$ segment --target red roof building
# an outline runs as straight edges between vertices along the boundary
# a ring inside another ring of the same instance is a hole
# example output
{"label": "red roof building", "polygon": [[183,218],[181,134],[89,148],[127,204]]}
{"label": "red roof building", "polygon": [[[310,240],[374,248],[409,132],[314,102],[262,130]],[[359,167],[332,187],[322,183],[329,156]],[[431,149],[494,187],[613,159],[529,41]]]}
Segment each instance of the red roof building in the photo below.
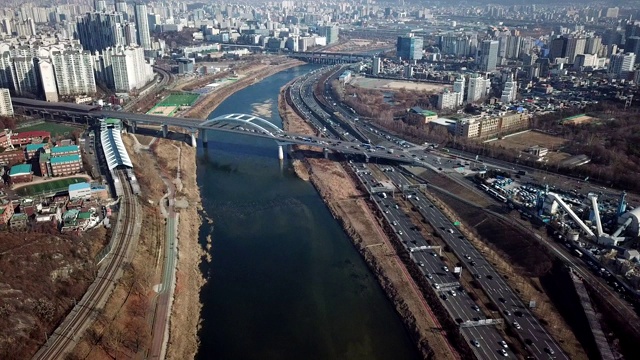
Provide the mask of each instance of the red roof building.
{"label": "red roof building", "polygon": [[36,143],[42,143],[45,138],[51,138],[51,133],[47,131],[27,131],[25,132],[13,133],[10,138],[11,138],[11,142],[13,146],[22,146],[27,144]]}

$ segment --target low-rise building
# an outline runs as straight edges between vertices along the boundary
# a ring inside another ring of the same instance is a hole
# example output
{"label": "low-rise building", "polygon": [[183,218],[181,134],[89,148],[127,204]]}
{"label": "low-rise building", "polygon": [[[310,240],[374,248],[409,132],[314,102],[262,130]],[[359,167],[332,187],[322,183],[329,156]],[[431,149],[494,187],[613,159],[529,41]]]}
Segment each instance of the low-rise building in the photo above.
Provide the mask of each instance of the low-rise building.
{"label": "low-rise building", "polygon": [[493,136],[498,136],[501,134],[511,133],[515,131],[527,129],[529,126],[529,116],[525,113],[512,113],[508,114],[503,114],[495,116],[480,116],[472,118],[468,118],[457,120],[455,135],[468,138],[487,138]]}
{"label": "low-rise building", "polygon": [[543,157],[547,155],[548,153],[548,148],[543,147],[536,145],[535,146],[529,147],[527,150],[528,153],[533,155],[537,157]]}
{"label": "low-rise building", "polygon": [[23,150],[19,149],[17,150],[9,151],[5,151],[0,153],[0,165],[10,165],[20,163],[25,161],[25,154]]}
{"label": "low-rise building", "polygon": [[445,90],[444,92],[438,95],[438,103],[437,108],[441,110],[444,109],[454,109],[462,104],[463,100],[462,97],[462,93]]}
{"label": "low-rise building", "polygon": [[56,157],[65,156],[69,155],[80,154],[80,150],[78,145],[68,145],[66,146],[57,146],[52,148],[50,152],[52,157]]}
{"label": "low-rise building", "polygon": [[27,144],[36,143],[42,143],[46,139],[51,139],[51,134],[47,131],[27,131],[25,132],[20,132],[11,134],[11,142],[13,146],[23,146]]}
{"label": "low-rise building", "polygon": [[9,173],[10,180],[12,184],[28,182],[32,182],[33,176],[30,164],[21,164],[17,165],[14,165],[11,169]]}
{"label": "low-rise building", "polygon": [[44,152],[39,155],[39,166],[40,174],[38,174],[42,177],[48,177],[52,176],[51,164],[49,163],[51,157],[49,152]]}
{"label": "low-rise building", "polygon": [[27,227],[28,219],[28,215],[24,213],[14,213],[10,219],[9,224],[10,222],[10,228],[13,230],[17,230],[26,229]]}
{"label": "low-rise building", "polygon": [[25,151],[25,159],[28,160],[38,157],[40,152],[44,152],[45,148],[46,148],[47,144],[43,143],[39,143],[37,144],[28,144],[24,147]]}
{"label": "low-rise building", "polygon": [[438,118],[438,116],[435,112],[423,109],[417,106],[410,109],[407,118],[412,122],[420,123],[421,124],[425,124],[429,122]]}
{"label": "low-rise building", "polygon": [[68,155],[56,157],[52,157],[49,161],[51,172],[51,176],[57,177],[58,176],[74,175],[82,171],[82,161],[80,155],[74,154],[76,155]]}
{"label": "low-rise building", "polygon": [[68,188],[69,195],[69,199],[73,201],[73,200],[84,199],[90,199],[92,194],[91,185],[87,182],[81,182],[83,183],[70,184]]}

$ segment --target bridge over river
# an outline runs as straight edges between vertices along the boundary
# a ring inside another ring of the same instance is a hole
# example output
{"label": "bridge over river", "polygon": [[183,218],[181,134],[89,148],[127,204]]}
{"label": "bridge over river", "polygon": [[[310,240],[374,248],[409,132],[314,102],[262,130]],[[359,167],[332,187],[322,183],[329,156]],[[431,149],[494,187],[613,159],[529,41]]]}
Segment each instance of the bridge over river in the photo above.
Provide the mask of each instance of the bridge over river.
{"label": "bridge over river", "polygon": [[47,118],[92,124],[96,123],[99,119],[114,118],[122,120],[130,132],[135,133],[137,127],[141,125],[150,125],[161,126],[163,137],[167,137],[170,127],[181,128],[191,136],[191,146],[197,146],[197,138],[198,134],[203,146],[208,145],[207,131],[218,131],[234,133],[260,138],[273,139],[278,146],[278,154],[280,159],[284,159],[283,146],[295,144],[323,148],[326,157],[329,151],[346,154],[363,155],[367,160],[370,158],[391,160],[403,163],[419,163],[410,156],[402,153],[391,153],[374,149],[367,144],[360,142],[351,142],[293,133],[284,131],[267,120],[256,116],[245,114],[228,114],[206,120],[134,113],[117,111],[102,110],[101,107],[69,103],[51,102],[21,98],[12,98],[14,111],[30,115],[36,115]]}

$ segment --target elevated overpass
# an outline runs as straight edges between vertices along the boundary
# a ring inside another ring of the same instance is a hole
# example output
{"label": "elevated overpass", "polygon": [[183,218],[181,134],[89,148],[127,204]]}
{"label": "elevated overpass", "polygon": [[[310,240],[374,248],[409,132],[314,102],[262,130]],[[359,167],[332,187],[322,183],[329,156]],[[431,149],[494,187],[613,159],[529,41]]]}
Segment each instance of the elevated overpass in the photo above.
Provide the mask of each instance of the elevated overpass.
{"label": "elevated overpass", "polygon": [[354,63],[373,58],[372,55],[351,53],[343,53],[321,52],[296,52],[288,55],[289,57],[294,58],[308,62],[312,63],[327,64],[333,64]]}
{"label": "elevated overpass", "polygon": [[141,125],[152,125],[161,127],[163,136],[167,137],[170,126],[182,129],[191,136],[191,146],[197,146],[197,134],[204,147],[208,144],[207,131],[219,131],[240,134],[254,137],[274,140],[278,146],[279,157],[283,158],[283,146],[296,144],[325,149],[345,154],[358,155],[364,156],[367,162],[370,158],[417,164],[410,155],[397,153],[391,154],[373,149],[369,150],[362,142],[354,141],[341,141],[303,134],[290,133],[284,131],[267,120],[252,115],[242,114],[229,114],[206,120],[133,113],[127,112],[103,110],[99,107],[69,103],[61,103],[19,98],[12,98],[14,111],[32,115],[37,115],[54,119],[62,119],[89,124],[96,124],[100,119],[111,118],[120,119],[129,131],[135,133],[137,127]]}

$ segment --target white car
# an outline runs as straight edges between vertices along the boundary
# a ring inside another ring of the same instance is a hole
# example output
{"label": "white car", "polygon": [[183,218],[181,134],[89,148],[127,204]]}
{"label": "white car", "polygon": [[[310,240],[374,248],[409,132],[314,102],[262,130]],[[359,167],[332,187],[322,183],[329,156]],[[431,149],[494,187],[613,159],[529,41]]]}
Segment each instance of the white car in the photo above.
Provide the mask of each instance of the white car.
{"label": "white car", "polygon": [[508,347],[507,343],[503,340],[502,340],[498,343],[504,348],[508,348]]}
{"label": "white car", "polygon": [[508,357],[508,354],[506,350],[504,349],[500,349],[500,352],[502,356],[507,357]]}

